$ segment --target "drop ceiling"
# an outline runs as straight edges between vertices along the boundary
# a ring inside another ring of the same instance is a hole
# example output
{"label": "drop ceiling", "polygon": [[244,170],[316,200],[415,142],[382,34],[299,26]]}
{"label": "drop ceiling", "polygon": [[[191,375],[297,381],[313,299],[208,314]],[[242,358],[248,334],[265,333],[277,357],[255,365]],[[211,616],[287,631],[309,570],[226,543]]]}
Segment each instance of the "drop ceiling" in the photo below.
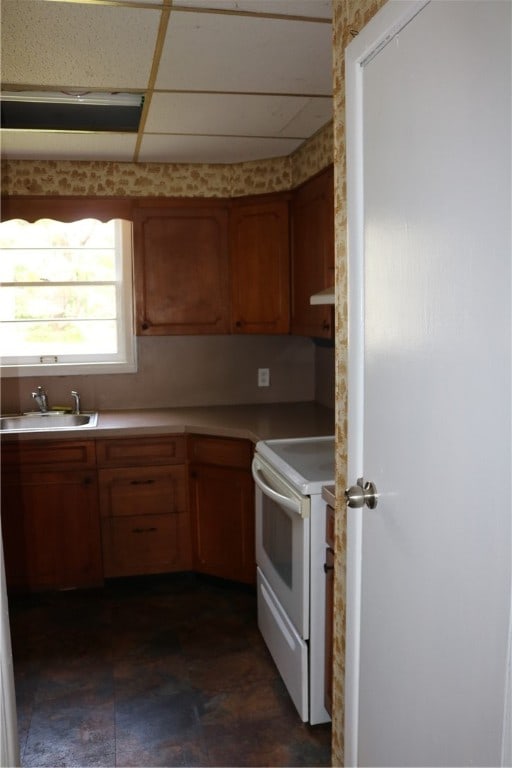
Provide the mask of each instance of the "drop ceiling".
{"label": "drop ceiling", "polygon": [[332,119],[332,0],[173,0],[68,0],[2,0],[2,90],[67,92],[72,94],[101,91],[145,94],[141,122],[137,133],[1,129],[1,145],[3,158],[137,162],[234,163],[289,155]]}

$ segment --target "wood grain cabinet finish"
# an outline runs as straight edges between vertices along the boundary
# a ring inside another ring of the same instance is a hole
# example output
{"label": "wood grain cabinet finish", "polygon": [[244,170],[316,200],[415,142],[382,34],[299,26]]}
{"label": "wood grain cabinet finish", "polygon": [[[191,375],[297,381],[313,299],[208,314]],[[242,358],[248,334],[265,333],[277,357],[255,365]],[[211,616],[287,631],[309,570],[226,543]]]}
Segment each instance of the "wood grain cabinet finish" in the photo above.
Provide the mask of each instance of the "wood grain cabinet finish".
{"label": "wood grain cabinet finish", "polygon": [[190,505],[192,518],[194,570],[222,578],[251,584],[255,583],[256,572],[254,542],[254,487],[250,471],[252,444],[246,440],[194,436],[190,438],[189,446],[190,466]]}
{"label": "wood grain cabinet finish", "polygon": [[331,167],[306,182],[294,191],[291,206],[291,334],[321,338],[334,338],[334,314],[332,305],[310,305],[310,295],[334,286],[335,282],[334,265],[334,191],[333,168]]}
{"label": "wood grain cabinet finish", "polygon": [[94,460],[94,442],[69,442],[61,441],[4,445],[2,452],[2,527],[5,555],[6,578],[9,590],[38,590],[98,586],[103,583],[97,481]]}
{"label": "wood grain cabinet finish", "polygon": [[137,208],[134,213],[134,251],[137,334],[142,335],[203,334],[220,334],[229,332],[229,314],[228,213],[226,205],[194,204],[190,201],[187,205],[176,202],[167,206]]}
{"label": "wood grain cabinet finish", "polygon": [[233,333],[248,334],[285,334],[289,332],[290,261],[288,195],[270,200],[262,201],[256,200],[232,203],[230,214],[231,313],[232,319],[231,329]]}
{"label": "wood grain cabinet finish", "polygon": [[96,449],[98,466],[103,467],[123,467],[149,465],[184,464],[187,456],[186,445],[186,438],[181,436],[154,436],[156,437],[122,438],[103,439],[97,441]]}
{"label": "wood grain cabinet finish", "polygon": [[185,462],[186,446],[185,438],[161,437],[157,438],[119,439],[98,441],[100,504],[102,527],[104,577],[113,577],[190,570],[192,563],[191,552],[190,517],[188,512],[187,477]]}

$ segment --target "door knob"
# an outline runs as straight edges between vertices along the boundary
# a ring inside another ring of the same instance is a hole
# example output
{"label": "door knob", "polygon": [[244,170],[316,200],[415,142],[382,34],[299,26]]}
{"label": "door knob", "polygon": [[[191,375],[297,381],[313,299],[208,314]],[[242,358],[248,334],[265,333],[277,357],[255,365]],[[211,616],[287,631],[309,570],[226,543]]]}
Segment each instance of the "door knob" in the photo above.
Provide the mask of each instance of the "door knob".
{"label": "door knob", "polygon": [[345,490],[345,496],[348,506],[352,508],[362,508],[365,504],[368,508],[373,509],[377,506],[378,498],[377,490],[375,484],[371,482],[364,482],[363,478],[358,478],[356,485],[351,486]]}

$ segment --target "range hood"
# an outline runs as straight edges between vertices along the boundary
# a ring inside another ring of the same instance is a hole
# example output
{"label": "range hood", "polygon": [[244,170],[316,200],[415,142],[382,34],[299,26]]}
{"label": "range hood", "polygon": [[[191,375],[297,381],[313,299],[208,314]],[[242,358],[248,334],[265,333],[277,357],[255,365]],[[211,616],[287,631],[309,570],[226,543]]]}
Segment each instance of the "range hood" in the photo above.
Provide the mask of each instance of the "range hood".
{"label": "range hood", "polygon": [[331,304],[334,305],[335,301],[335,291],[334,286],[314,294],[310,298],[310,305],[327,305]]}

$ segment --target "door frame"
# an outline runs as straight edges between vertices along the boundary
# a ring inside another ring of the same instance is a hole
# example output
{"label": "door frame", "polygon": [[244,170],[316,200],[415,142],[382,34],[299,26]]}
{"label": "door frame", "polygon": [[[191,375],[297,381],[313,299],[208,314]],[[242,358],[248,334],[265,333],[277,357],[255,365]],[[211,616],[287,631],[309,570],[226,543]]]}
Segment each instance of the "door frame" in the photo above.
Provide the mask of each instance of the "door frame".
{"label": "door frame", "polygon": [[[345,52],[347,213],[348,317],[348,387],[347,484],[355,483],[356,478],[363,477],[364,375],[364,214],[363,183],[363,67],[402,29],[429,4],[430,0],[390,0],[378,12],[349,45]],[[362,510],[347,508],[346,601],[345,700],[344,739],[345,766],[354,766],[358,763],[361,591],[362,543]]]}

